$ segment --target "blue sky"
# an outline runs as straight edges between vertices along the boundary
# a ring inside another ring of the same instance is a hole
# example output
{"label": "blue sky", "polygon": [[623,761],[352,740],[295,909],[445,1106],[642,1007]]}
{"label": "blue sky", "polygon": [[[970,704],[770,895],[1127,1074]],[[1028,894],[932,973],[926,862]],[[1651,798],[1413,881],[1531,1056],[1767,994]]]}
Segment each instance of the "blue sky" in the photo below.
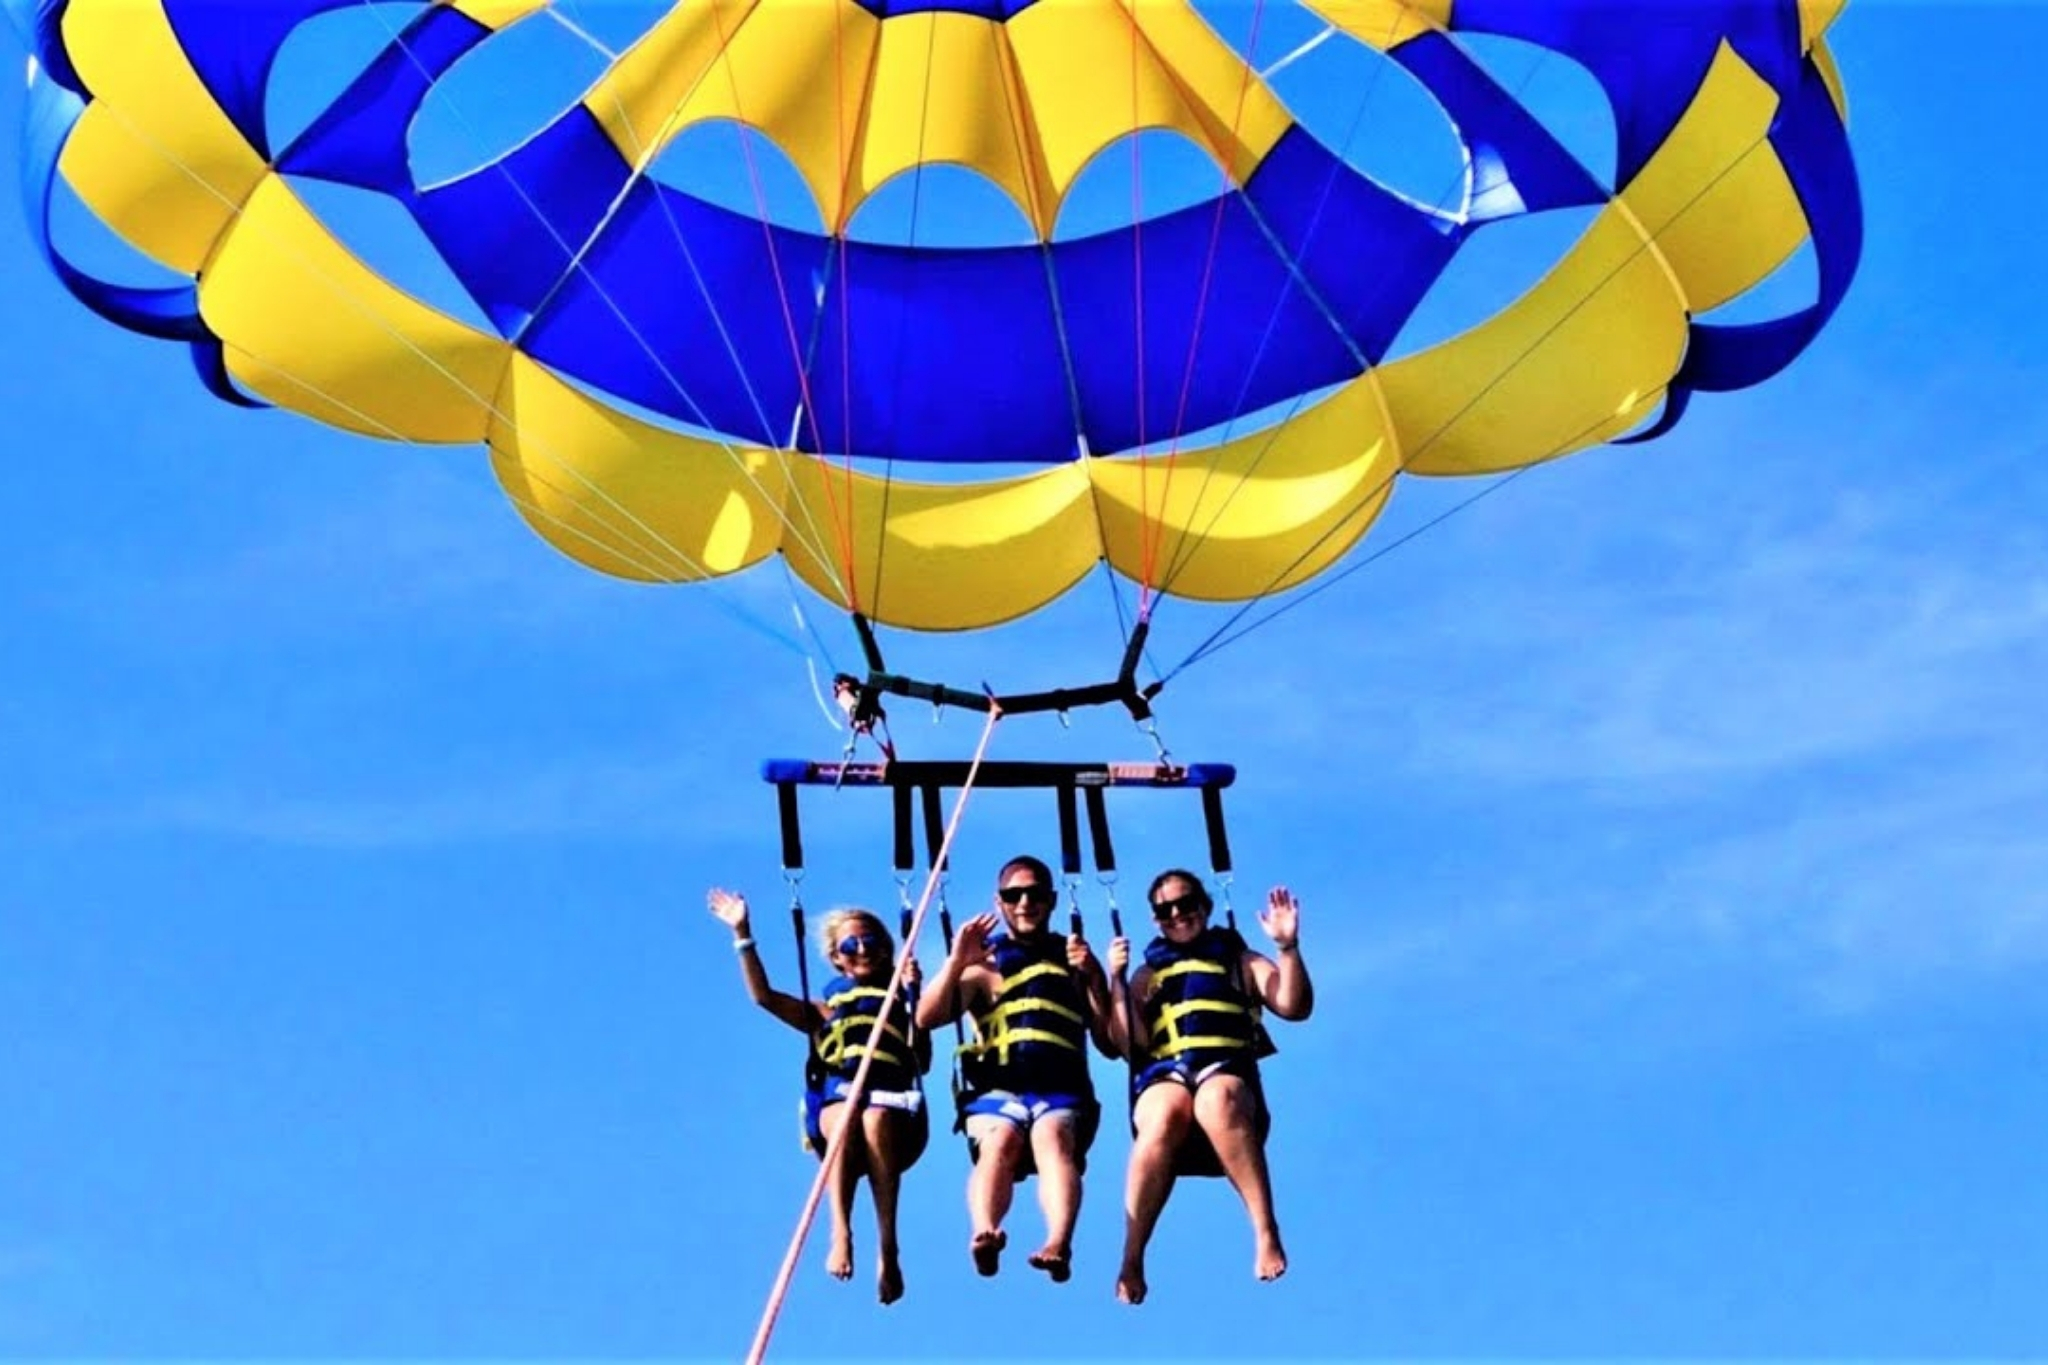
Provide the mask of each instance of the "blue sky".
{"label": "blue sky", "polygon": [[[2033,168],[2048,8],[1857,0],[1837,28],[1870,220],[1862,274],[1832,329],[1765,389],[1701,402],[1672,439],[1576,457],[1518,480],[1174,683],[1161,723],[1176,756],[1240,764],[1231,807],[1243,903],[1276,879],[1298,889],[1320,1004],[1270,1067],[1276,1188],[1294,1268],[1277,1286],[1255,1285],[1241,1210],[1220,1186],[1183,1186],[1166,1213],[1145,1309],[1112,1302],[1124,1137],[1113,1121],[1097,1148],[1073,1285],[974,1280],[964,1254],[963,1152],[940,1138],[905,1189],[906,1302],[878,1310],[866,1276],[834,1285],[810,1246],[776,1339],[786,1358],[2014,1357],[2048,1343],[2048,1230],[2039,1136],[2048,1126],[2048,715],[2038,685],[2048,658],[2048,346],[2037,238],[2048,189]],[[793,982],[763,756],[834,753],[800,658],[739,619],[755,612],[788,634],[779,574],[708,592],[628,588],[560,561],[517,523],[476,452],[382,446],[208,400],[176,351],[117,333],[62,296],[10,212],[0,216],[0,378],[14,515],[0,546],[0,756],[0,1355],[17,1358],[732,1358],[743,1349],[812,1173],[793,1129],[798,1043],[746,1006],[704,887],[735,884],[755,896],[776,976]],[[1097,583],[1038,619],[978,642],[897,643],[895,661],[1018,688],[1110,671],[1115,644],[1106,592]],[[882,805],[814,802],[809,897],[894,904]],[[972,806],[951,899],[977,910],[1002,856],[1054,847],[1050,809],[995,793]],[[1117,804],[1128,902],[1152,868],[1200,857],[1196,814],[1164,796]],[[1126,721],[1006,724],[999,755],[1148,757]],[[979,724],[897,707],[903,749],[964,754]],[[1385,530],[1410,527],[1463,489],[1403,491]],[[1210,621],[1163,617],[1161,657],[1191,648]]]}

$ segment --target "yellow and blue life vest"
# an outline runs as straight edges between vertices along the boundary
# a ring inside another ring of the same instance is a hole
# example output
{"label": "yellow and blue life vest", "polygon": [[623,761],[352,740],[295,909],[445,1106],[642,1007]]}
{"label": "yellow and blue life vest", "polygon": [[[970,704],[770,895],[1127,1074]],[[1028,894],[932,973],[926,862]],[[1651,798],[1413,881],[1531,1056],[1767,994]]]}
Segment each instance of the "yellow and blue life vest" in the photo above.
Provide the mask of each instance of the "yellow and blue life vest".
{"label": "yellow and blue life vest", "polygon": [[1066,940],[1049,932],[1025,938],[1002,934],[991,941],[992,965],[1003,980],[994,1002],[974,1016],[976,1039],[960,1048],[961,1078],[970,1091],[1002,1090],[1082,1096],[1093,1094],[1087,1063],[1088,1020],[1083,992],[1066,960]]}
{"label": "yellow and blue life vest", "polygon": [[[888,995],[883,987],[860,984],[845,976],[835,976],[824,984],[825,1019],[813,1035],[807,1081],[810,1089],[819,1090],[829,1078],[851,1079],[867,1052],[875,1019]],[[867,1078],[870,1091],[910,1089],[916,1085],[924,1064],[911,1040],[909,1002],[900,995],[888,1014]]]}
{"label": "yellow and blue life vest", "polygon": [[1148,1058],[1151,1063],[1173,1063],[1197,1073],[1212,1064],[1261,1058],[1275,1051],[1259,1017],[1258,1003],[1241,979],[1245,941],[1235,929],[1211,926],[1186,945],[1175,945],[1163,937],[1155,938],[1145,951],[1144,960],[1151,973],[1151,991],[1142,1008],[1150,1044]]}

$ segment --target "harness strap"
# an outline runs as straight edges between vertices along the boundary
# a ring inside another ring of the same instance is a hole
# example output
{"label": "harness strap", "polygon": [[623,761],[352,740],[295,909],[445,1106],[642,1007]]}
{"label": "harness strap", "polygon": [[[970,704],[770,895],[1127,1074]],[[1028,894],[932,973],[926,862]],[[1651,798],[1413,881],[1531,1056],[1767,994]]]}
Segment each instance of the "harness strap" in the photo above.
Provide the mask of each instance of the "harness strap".
{"label": "harness strap", "polygon": [[907,787],[891,788],[893,840],[893,867],[900,872],[907,872],[915,866],[915,852],[912,819],[912,790]]}
{"label": "harness strap", "polygon": [[927,783],[919,788],[921,798],[929,867],[941,873],[947,871],[944,847],[944,826],[940,787],[935,783]]}
{"label": "harness strap", "polygon": [[1062,871],[1070,878],[1077,876],[1082,869],[1082,858],[1079,838],[1078,817],[1075,788],[1071,785],[1062,785],[1055,788],[1057,808]]}
{"label": "harness strap", "polygon": [[1104,789],[1099,786],[1090,786],[1083,789],[1095,858],[1096,870],[1102,874],[1113,874],[1116,869],[1115,853],[1111,838]]}
{"label": "harness strap", "polygon": [[802,870],[804,860],[801,839],[796,782],[788,781],[776,782],[782,852],[782,865],[787,870]]}
{"label": "harness strap", "polygon": [[1209,845],[1211,867],[1217,874],[1228,875],[1233,869],[1220,787],[1204,786],[1201,790],[1201,801]]}

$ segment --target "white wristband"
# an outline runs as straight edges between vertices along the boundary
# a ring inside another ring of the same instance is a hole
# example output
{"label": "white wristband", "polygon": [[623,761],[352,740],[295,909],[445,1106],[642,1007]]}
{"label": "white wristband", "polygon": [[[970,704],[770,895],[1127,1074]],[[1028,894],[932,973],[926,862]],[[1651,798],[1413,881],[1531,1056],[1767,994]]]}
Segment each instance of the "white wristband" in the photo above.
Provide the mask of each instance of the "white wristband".
{"label": "white wristband", "polygon": [[755,940],[751,937],[739,937],[734,940],[733,947],[736,952],[743,952],[755,946]]}

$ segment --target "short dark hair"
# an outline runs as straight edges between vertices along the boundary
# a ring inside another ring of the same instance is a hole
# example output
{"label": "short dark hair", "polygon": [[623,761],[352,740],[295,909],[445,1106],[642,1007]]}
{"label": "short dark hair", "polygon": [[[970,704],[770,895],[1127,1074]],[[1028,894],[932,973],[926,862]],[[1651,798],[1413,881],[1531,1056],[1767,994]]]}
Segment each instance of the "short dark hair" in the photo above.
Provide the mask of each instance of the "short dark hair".
{"label": "short dark hair", "polygon": [[1213,911],[1214,902],[1202,880],[1193,872],[1180,868],[1169,868],[1156,876],[1149,886],[1146,897],[1148,906],[1155,903],[1158,892],[1167,880],[1181,879],[1193,888],[1192,894],[1197,897],[1205,913]]}
{"label": "short dark hair", "polygon": [[1012,872],[1022,870],[1032,872],[1041,883],[1049,887],[1053,884],[1054,878],[1050,868],[1044,861],[1032,855],[1023,854],[1012,858],[1002,866],[998,873],[997,881],[999,886]]}

